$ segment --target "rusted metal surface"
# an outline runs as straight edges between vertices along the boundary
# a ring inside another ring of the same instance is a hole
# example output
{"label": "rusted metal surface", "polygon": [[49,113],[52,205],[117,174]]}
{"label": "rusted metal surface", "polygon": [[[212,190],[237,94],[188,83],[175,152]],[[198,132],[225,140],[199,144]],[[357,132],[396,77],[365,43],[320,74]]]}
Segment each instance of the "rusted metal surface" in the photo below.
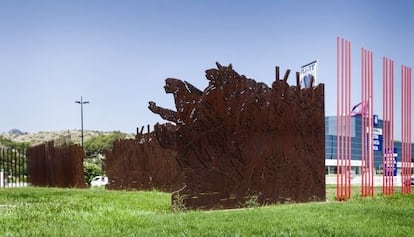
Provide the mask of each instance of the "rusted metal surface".
{"label": "rusted metal surface", "polygon": [[176,111],[159,107],[153,102],[149,102],[149,109],[163,118],[176,124],[175,129],[162,125],[155,126],[155,131],[162,146],[177,150],[176,158],[185,175],[185,184],[171,196],[173,204],[180,197],[188,208],[199,209],[234,208],[244,206],[252,200],[262,204],[288,201],[303,202],[314,200],[325,200],[325,173],[324,156],[325,142],[324,111],[324,84],[301,90],[299,83],[295,86],[289,86],[287,82],[289,71],[280,81],[278,73],[271,87],[234,72],[230,64],[227,68],[217,63],[217,69],[210,69],[205,72],[209,85],[202,91],[188,83],[175,79],[167,79],[165,89],[166,93],[172,93],[175,101]]}
{"label": "rusted metal surface", "polygon": [[83,166],[84,152],[81,146],[77,145],[68,145],[56,147],[55,148],[53,140],[44,144],[29,148],[27,152],[29,179],[30,183],[34,186],[59,187],[67,187],[86,188]]}
{"label": "rusted metal surface", "polygon": [[143,190],[151,190],[155,189],[163,191],[170,192],[180,187],[183,182],[183,176],[175,159],[176,151],[172,149],[168,149],[161,147],[153,132],[145,134],[142,134],[143,129],[141,129],[141,134],[137,135],[136,139],[122,139],[114,141],[112,150],[106,152],[106,158],[104,164],[105,172],[109,179],[109,184],[105,187],[108,189]]}

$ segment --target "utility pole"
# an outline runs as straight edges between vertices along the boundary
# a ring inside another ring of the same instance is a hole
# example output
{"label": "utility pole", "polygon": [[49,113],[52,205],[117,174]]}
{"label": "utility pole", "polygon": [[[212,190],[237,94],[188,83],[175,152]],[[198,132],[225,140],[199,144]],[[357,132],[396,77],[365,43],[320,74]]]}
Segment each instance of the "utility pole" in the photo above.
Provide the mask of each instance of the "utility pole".
{"label": "utility pole", "polygon": [[77,103],[81,105],[81,145],[83,149],[84,142],[83,139],[84,139],[83,130],[83,106],[84,104],[88,104],[90,102],[88,101],[83,101],[83,99],[81,95],[81,100],[79,101],[75,101],[75,103]]}

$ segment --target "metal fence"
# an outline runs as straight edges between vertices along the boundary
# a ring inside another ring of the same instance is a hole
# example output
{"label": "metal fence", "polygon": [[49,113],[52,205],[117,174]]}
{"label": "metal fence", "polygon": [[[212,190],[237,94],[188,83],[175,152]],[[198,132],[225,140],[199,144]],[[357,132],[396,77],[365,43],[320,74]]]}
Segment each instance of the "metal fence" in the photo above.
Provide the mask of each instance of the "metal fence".
{"label": "metal fence", "polygon": [[49,142],[32,147],[27,150],[28,164],[28,171],[30,178],[29,180],[32,186],[53,187],[69,187],[86,188],[84,177],[83,165],[84,153],[83,148],[78,145],[65,145],[56,147],[53,140]]}
{"label": "metal fence", "polygon": [[20,187],[27,186],[28,182],[27,161],[26,154],[26,150],[22,149],[2,148],[0,150],[0,188],[9,187]]}

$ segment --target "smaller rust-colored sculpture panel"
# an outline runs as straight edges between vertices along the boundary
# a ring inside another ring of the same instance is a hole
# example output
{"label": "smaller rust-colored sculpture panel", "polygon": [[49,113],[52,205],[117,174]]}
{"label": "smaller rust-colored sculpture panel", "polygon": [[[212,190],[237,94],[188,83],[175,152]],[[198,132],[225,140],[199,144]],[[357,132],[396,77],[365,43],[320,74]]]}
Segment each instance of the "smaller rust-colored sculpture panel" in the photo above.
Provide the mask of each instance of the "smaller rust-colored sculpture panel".
{"label": "smaller rust-colored sculpture panel", "polygon": [[53,140],[44,144],[29,148],[27,151],[29,182],[34,186],[57,187],[67,187],[86,188],[86,184],[84,178],[83,162],[84,156],[84,152],[81,146],[75,145],[67,145],[56,147],[55,148]]}
{"label": "smaller rust-colored sculpture panel", "polygon": [[299,76],[296,72],[296,86],[289,86],[287,82],[290,71],[286,72],[283,79],[279,79],[279,72],[277,67],[276,79],[271,87],[241,75],[234,71],[231,65],[227,67],[217,64],[217,69],[210,69],[205,72],[209,85],[202,91],[187,82],[172,78],[166,79],[165,91],[174,95],[176,111],[157,106],[155,102],[149,102],[149,109],[163,118],[176,124],[175,129],[167,129],[162,126],[155,127],[155,131],[162,146],[177,150],[177,161],[185,174],[185,184],[173,194],[173,205],[180,197],[187,207],[196,209],[233,208],[244,206],[253,200],[262,204],[288,201],[303,202],[314,200],[325,200],[324,131],[324,89],[323,84],[309,88],[300,88]]}
{"label": "smaller rust-colored sculpture panel", "polygon": [[175,159],[176,151],[172,149],[168,149],[161,147],[159,143],[155,137],[153,132],[150,133],[137,135],[136,139],[122,139],[114,141],[112,150],[106,152],[106,158],[104,164],[105,172],[109,179],[109,184],[105,187],[108,189],[143,190],[151,190],[155,189],[170,192],[178,188],[184,182],[182,174]]}

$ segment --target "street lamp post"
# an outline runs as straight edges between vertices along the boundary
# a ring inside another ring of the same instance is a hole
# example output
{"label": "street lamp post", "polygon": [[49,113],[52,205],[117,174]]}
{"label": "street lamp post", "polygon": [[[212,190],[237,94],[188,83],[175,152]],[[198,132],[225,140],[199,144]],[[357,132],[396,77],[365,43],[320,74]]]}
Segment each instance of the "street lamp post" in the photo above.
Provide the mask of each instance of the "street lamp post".
{"label": "street lamp post", "polygon": [[87,104],[90,102],[88,101],[83,101],[83,99],[81,95],[81,100],[79,101],[75,101],[75,103],[77,103],[81,105],[81,146],[83,147],[84,144],[83,139],[84,138],[83,131],[83,104]]}

